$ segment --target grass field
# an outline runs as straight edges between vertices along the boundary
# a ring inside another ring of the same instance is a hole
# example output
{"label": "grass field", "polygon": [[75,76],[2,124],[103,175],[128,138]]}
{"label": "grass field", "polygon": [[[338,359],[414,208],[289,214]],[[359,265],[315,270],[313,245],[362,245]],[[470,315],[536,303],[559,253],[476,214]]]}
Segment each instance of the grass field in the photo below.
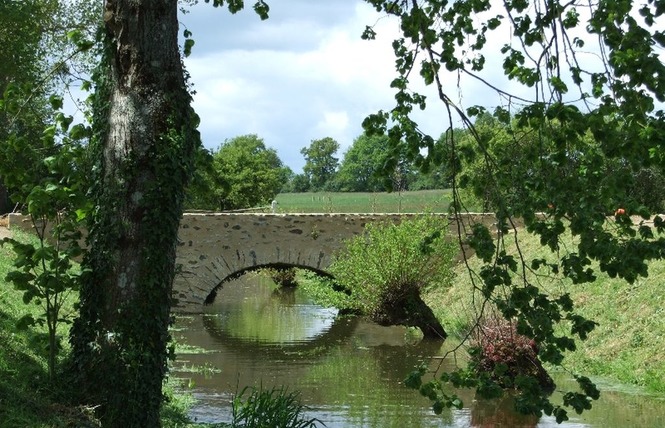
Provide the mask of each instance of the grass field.
{"label": "grass field", "polygon": [[447,212],[451,199],[451,190],[426,190],[422,191],[383,193],[351,193],[329,192],[307,193],[284,193],[277,195],[277,212],[288,213],[406,213],[427,212],[440,213]]}

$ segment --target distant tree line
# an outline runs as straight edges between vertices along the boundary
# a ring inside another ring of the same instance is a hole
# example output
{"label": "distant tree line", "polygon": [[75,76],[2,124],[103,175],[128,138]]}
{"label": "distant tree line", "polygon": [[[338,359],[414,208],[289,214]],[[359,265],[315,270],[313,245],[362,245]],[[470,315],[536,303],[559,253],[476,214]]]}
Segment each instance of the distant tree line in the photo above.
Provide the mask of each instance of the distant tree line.
{"label": "distant tree line", "polygon": [[[493,199],[498,186],[509,190],[508,204],[516,205],[528,199],[525,188],[518,184],[548,173],[529,160],[533,151],[542,149],[534,134],[513,131],[510,118],[501,122],[488,113],[476,118],[474,131],[485,143],[484,148],[477,145],[474,136],[467,130],[458,129],[451,131],[456,134],[457,143],[454,150],[447,141],[447,133],[442,134],[430,149],[439,160],[436,167],[429,168],[422,162],[425,157],[423,153],[392,153],[387,136],[362,134],[356,138],[340,160],[338,154],[341,145],[331,137],[314,140],[300,151],[305,161],[302,173],[296,174],[280,160],[275,150],[266,146],[263,139],[253,134],[240,136],[227,140],[216,150],[199,149],[194,181],[189,189],[187,205],[189,209],[232,210],[269,205],[278,193],[321,192],[363,192],[408,191],[450,188],[454,176],[472,208],[487,211],[496,209],[498,201]],[[607,187],[617,178],[631,185],[633,197],[650,209],[663,211],[665,198],[665,176],[658,168],[646,167],[635,170],[618,162],[608,176]],[[501,173],[488,170],[486,156],[491,157]],[[575,152],[571,151],[569,158],[575,168]],[[548,210],[549,201],[542,201],[542,211]],[[589,135],[589,144],[594,145]]]}
{"label": "distant tree line", "polygon": [[446,173],[447,167],[441,167],[425,172],[419,170],[414,161],[404,154],[397,163],[390,163],[387,151],[387,137],[362,135],[356,138],[350,148],[343,154],[341,163],[338,156],[340,144],[331,137],[313,140],[310,145],[301,149],[305,162],[302,173],[296,174],[280,160],[275,150],[266,146],[265,141],[254,133],[228,139],[213,151],[201,148],[197,154],[195,177],[189,189],[187,203],[188,209],[233,210],[269,205],[278,193],[331,191],[340,192],[375,192],[417,190],[447,188],[450,184],[450,174]]}
{"label": "distant tree line", "polygon": [[282,192],[315,192],[324,191],[347,192],[372,192],[418,190],[447,188],[450,184],[450,176],[445,166],[426,171],[421,170],[417,165],[416,158],[406,153],[400,153],[396,162],[389,156],[388,137],[363,134],[354,140],[351,146],[343,155],[341,163],[337,156],[339,145],[335,140],[329,137],[312,141],[310,145],[300,150],[306,160],[302,174],[295,174],[285,185]]}

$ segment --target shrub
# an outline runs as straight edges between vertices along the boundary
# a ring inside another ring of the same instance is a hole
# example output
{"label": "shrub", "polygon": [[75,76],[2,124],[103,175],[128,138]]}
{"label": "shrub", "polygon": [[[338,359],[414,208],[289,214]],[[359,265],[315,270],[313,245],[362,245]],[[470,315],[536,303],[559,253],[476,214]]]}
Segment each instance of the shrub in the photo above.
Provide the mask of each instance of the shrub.
{"label": "shrub", "polygon": [[457,254],[457,245],[445,236],[448,229],[448,222],[440,217],[423,215],[412,219],[405,219],[400,224],[388,223],[368,224],[363,234],[347,241],[344,249],[337,253],[328,271],[333,275],[334,280],[303,281],[304,287],[317,303],[327,306],[334,306],[344,313],[351,313],[364,316],[381,325],[401,325],[420,328],[426,338],[442,339],[446,337],[445,331],[432,311],[421,298],[421,292],[430,287],[446,287],[451,285],[453,260]]}
{"label": "shrub", "polygon": [[233,417],[232,428],[315,428],[321,421],[315,418],[307,418],[304,414],[305,407],[300,403],[298,391],[289,391],[284,387],[268,389],[249,387],[245,387],[234,399],[232,405]]}
{"label": "shrub", "polygon": [[435,216],[423,215],[411,220],[405,220],[398,224],[390,223],[367,224],[364,234],[348,241],[344,250],[338,253],[329,270],[342,287],[350,293],[346,302],[347,306],[373,318],[380,316],[386,304],[399,301],[415,292],[419,294],[424,289],[431,286],[449,286],[453,277],[452,264],[457,251],[456,245],[445,237],[448,227],[447,221]]}
{"label": "shrub", "polygon": [[296,275],[296,269],[291,267],[277,267],[273,268],[267,268],[262,270],[268,275],[273,282],[282,287],[293,287],[297,286]]}
{"label": "shrub", "polygon": [[527,376],[537,379],[543,390],[551,390],[554,386],[553,381],[544,368],[538,358],[538,346],[534,340],[517,333],[515,325],[499,316],[486,316],[475,331],[471,353],[473,370],[489,374],[491,379],[504,388],[516,388],[515,380],[522,376]]}

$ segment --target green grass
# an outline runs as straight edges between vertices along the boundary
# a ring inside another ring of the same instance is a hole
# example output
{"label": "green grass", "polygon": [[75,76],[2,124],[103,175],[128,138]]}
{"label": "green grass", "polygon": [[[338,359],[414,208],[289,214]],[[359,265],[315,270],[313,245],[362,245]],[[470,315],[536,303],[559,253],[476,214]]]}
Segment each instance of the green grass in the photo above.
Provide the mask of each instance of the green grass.
{"label": "green grass", "polygon": [[[90,410],[85,408],[74,408],[61,404],[66,386],[56,382],[52,384],[48,382],[47,354],[44,348],[45,328],[18,330],[15,323],[26,313],[37,315],[43,310],[35,305],[24,305],[22,299],[22,292],[16,290],[4,281],[5,276],[12,269],[13,251],[9,245],[5,244],[0,249],[0,345],[0,411],[0,427],[54,427],[77,426],[95,426],[94,419],[90,417]],[[14,238],[25,242],[35,238],[15,231]]]}
{"label": "green grass", "polygon": [[[665,261],[651,263],[648,278],[639,279],[633,285],[619,279],[612,279],[598,271],[598,278],[594,283],[574,285],[567,281],[550,278],[530,278],[552,294],[569,292],[580,314],[600,323],[585,342],[578,342],[578,350],[567,354],[564,363],[565,367],[577,373],[605,378],[626,384],[639,386],[650,392],[660,394],[665,393],[665,313]],[[456,267],[457,277],[452,288],[445,290],[432,290],[424,297],[450,334],[462,334],[468,328],[474,312],[482,299],[478,293],[473,293],[470,278],[465,266],[461,264]],[[535,257],[545,257],[554,261],[553,254],[539,245],[538,238],[521,231],[519,235],[522,250],[529,260]],[[479,267],[478,259],[472,258],[469,263],[474,267]]]}
{"label": "green grass", "polygon": [[276,196],[278,212],[287,213],[409,213],[424,212],[443,213],[447,212],[451,199],[451,190],[426,190],[424,191],[381,193],[341,193],[331,192],[309,193],[283,193]]}
{"label": "green grass", "polygon": [[[53,383],[48,383],[47,356],[44,345],[45,328],[16,329],[16,321],[27,313],[31,313],[36,316],[42,309],[35,305],[25,305],[22,300],[22,293],[3,280],[12,268],[14,255],[10,245],[0,246],[0,428],[29,427],[33,428],[96,427],[100,426],[94,417],[92,409],[86,407],[69,405],[67,399],[68,381],[61,373]],[[164,390],[167,400],[162,409],[162,426],[172,428],[225,426],[223,424],[215,425],[194,425],[188,420],[187,412],[194,400],[180,386],[172,381],[165,384]],[[36,238],[16,230],[13,237],[22,242],[27,242]],[[67,357],[66,328],[60,333],[65,339],[61,342],[65,346],[60,356],[61,360]]]}

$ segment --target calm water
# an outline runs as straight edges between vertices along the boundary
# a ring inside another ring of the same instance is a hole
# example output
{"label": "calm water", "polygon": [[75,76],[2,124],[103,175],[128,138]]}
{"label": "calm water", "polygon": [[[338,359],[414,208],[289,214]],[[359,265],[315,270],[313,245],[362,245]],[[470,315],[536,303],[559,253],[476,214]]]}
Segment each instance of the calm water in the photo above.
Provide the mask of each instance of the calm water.
{"label": "calm water", "polygon": [[[429,401],[402,385],[402,381],[412,369],[424,360],[433,366],[454,364],[438,357],[446,351],[447,344],[422,343],[407,330],[400,327],[382,327],[356,319],[336,318],[336,311],[313,305],[301,293],[278,293],[267,281],[255,275],[248,275],[225,285],[207,314],[178,318],[173,334],[178,341],[196,349],[193,354],[180,354],[174,368],[178,377],[189,379],[198,402],[190,415],[201,422],[231,422],[230,404],[233,394],[247,385],[284,386],[302,393],[302,401],[309,409],[309,414],[321,420],[329,427],[493,427],[593,427],[612,428],[641,427],[665,428],[665,400],[645,396],[606,386],[600,401],[594,403],[594,409],[580,417],[572,415],[569,422],[559,426],[550,418],[535,419],[514,414],[508,401],[477,401],[471,392],[460,393],[466,407],[461,410],[444,411],[443,415],[435,415],[429,410]],[[571,381],[562,376],[555,380],[561,386]],[[203,368],[203,373],[191,373],[191,367]]]}

